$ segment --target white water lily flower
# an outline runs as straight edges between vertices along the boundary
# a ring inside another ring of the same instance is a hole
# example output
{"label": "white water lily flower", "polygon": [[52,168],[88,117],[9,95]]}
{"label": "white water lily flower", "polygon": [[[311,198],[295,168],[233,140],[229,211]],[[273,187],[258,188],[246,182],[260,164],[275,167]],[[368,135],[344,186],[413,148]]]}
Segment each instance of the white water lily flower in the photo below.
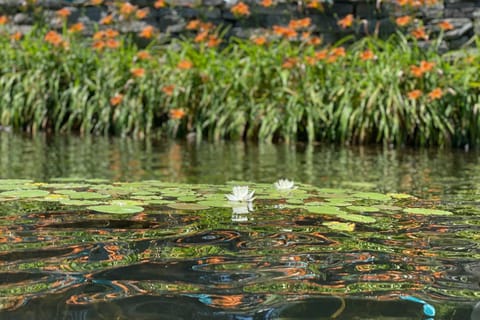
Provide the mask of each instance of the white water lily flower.
{"label": "white water lily flower", "polygon": [[254,200],[256,198],[252,196],[254,195],[255,191],[249,191],[249,187],[247,186],[235,186],[234,188],[233,186],[232,194],[229,194],[225,195],[229,201],[240,202],[250,202]]}
{"label": "white water lily flower", "polygon": [[294,185],[294,181],[291,181],[287,179],[281,179],[274,183],[275,188],[278,190],[292,190],[296,188]]}

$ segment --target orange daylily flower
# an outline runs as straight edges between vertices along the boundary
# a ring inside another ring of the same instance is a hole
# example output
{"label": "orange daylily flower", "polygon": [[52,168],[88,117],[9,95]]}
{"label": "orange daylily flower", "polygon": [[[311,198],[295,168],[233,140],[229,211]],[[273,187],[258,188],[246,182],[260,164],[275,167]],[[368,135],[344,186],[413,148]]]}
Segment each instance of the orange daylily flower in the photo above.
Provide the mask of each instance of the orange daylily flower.
{"label": "orange daylily flower", "polygon": [[262,0],[260,3],[260,5],[267,8],[273,5],[273,1],[271,0]]}
{"label": "orange daylily flower", "polygon": [[422,91],[417,89],[410,91],[407,95],[409,99],[414,100],[418,99],[422,95]]}
{"label": "orange daylily flower", "polygon": [[397,0],[397,4],[401,6],[406,6],[409,2],[409,0]]}
{"label": "orange daylily flower", "polygon": [[360,53],[360,58],[362,61],[366,61],[370,60],[375,59],[375,54],[369,49],[366,50]]}
{"label": "orange daylily flower", "polygon": [[418,78],[422,77],[424,72],[423,71],[421,67],[415,65],[411,65],[413,66],[410,66],[410,70],[413,76]]}
{"label": "orange daylily flower", "polygon": [[10,35],[10,39],[13,41],[19,41],[22,37],[23,36],[22,32],[18,31]]}
{"label": "orange daylily flower", "polygon": [[92,44],[92,48],[99,51],[103,50],[105,47],[105,42],[103,41],[94,41]]}
{"label": "orange daylily flower", "polygon": [[104,36],[107,38],[114,38],[118,36],[119,34],[119,32],[117,30],[113,29],[106,29],[104,32]]}
{"label": "orange daylily flower", "polygon": [[232,7],[230,11],[235,15],[238,16],[245,16],[250,15],[250,13],[249,6],[244,3],[240,1],[235,5]]}
{"label": "orange daylily flower", "polygon": [[1,16],[0,17],[0,25],[5,25],[8,21],[8,17],[4,15],[3,15]]}
{"label": "orange daylily flower", "polygon": [[297,65],[298,59],[293,57],[289,57],[291,58],[287,58],[284,62],[283,61],[282,68],[288,69],[291,69]]}
{"label": "orange daylily flower", "polygon": [[308,41],[309,44],[314,46],[318,46],[318,45],[322,44],[322,38],[318,37],[311,37]]}
{"label": "orange daylily flower", "polygon": [[220,44],[222,40],[218,38],[218,37],[214,35],[210,35],[207,44],[207,46],[213,48],[211,47],[216,47]]}
{"label": "orange daylily flower", "polygon": [[200,20],[197,19],[189,21],[187,25],[186,24],[186,29],[189,30],[195,30],[199,29],[201,22]]}
{"label": "orange daylily flower", "polygon": [[266,37],[264,36],[257,36],[259,37],[255,37],[251,40],[257,45],[261,45],[260,46],[264,45],[267,41]]}
{"label": "orange daylily flower", "polygon": [[175,86],[176,85],[169,85],[165,86],[161,89],[163,93],[164,93],[169,96],[172,96],[174,92]]}
{"label": "orange daylily flower", "polygon": [[144,8],[144,9],[137,10],[136,13],[136,18],[140,20],[144,19],[148,16],[149,12],[149,9],[148,8]]}
{"label": "orange daylily flower", "polygon": [[118,40],[112,39],[107,39],[105,43],[105,46],[108,48],[112,49],[116,49],[116,48],[120,47],[120,42]]}
{"label": "orange daylily flower", "polygon": [[103,0],[91,0],[90,3],[90,4],[95,6],[98,5],[102,4],[103,2]]}
{"label": "orange daylily flower", "polygon": [[314,55],[317,60],[322,60],[326,59],[328,55],[328,51],[325,49],[320,51],[315,52],[315,54]]}
{"label": "orange daylily flower", "polygon": [[140,37],[147,39],[151,39],[153,37],[154,31],[154,27],[149,25],[150,26],[146,26],[139,34],[139,38]]}
{"label": "orange daylily flower", "polygon": [[322,10],[322,12],[324,8],[322,2],[319,0],[309,0],[307,4],[307,8]]}
{"label": "orange daylily flower", "polygon": [[123,101],[124,95],[122,94],[117,93],[116,95],[111,98],[110,99],[110,105],[112,106],[116,106],[118,105]]}
{"label": "orange daylily flower", "polygon": [[305,19],[291,20],[289,23],[288,27],[295,30],[309,27],[311,23],[311,19],[309,18],[303,18]]}
{"label": "orange daylily flower", "polygon": [[177,64],[177,66],[178,68],[183,70],[187,70],[192,68],[193,67],[193,63],[191,61],[187,60],[183,60],[181,61]]}
{"label": "orange daylily flower", "polygon": [[147,60],[151,58],[151,56],[149,52],[144,50],[142,50],[137,53],[136,57],[141,60]]}
{"label": "orange daylily flower", "polygon": [[208,31],[203,31],[199,33],[198,33],[194,39],[194,41],[198,43],[201,42],[205,41],[207,39],[208,35]]}
{"label": "orange daylily flower", "polygon": [[286,27],[274,25],[273,28],[273,32],[277,35],[282,36],[286,38],[293,38],[297,37],[298,34],[294,29]]}
{"label": "orange daylily flower", "polygon": [[315,65],[316,61],[317,60],[313,57],[309,56],[305,56],[305,60],[308,65]]}
{"label": "orange daylily flower", "polygon": [[446,31],[454,29],[454,26],[449,22],[445,20],[446,21],[443,21],[439,23],[438,24],[439,28],[444,31]]}
{"label": "orange daylily flower", "polygon": [[403,27],[407,25],[412,21],[412,17],[407,15],[405,16],[397,17],[395,21],[398,26]]}
{"label": "orange daylily flower", "polygon": [[84,24],[80,22],[73,24],[68,30],[69,32],[74,33],[80,32],[84,30],[85,28]]}
{"label": "orange daylily flower", "polygon": [[135,12],[136,8],[137,7],[133,5],[128,2],[124,2],[120,7],[120,9],[119,11],[122,16],[127,17],[131,15]]}
{"label": "orange daylily flower", "polygon": [[420,67],[423,72],[428,72],[432,70],[435,65],[435,62],[431,62],[423,60],[420,63]]}
{"label": "orange daylily flower", "polygon": [[45,35],[44,40],[47,42],[55,46],[59,46],[62,44],[63,40],[62,36],[58,33],[55,31],[50,31]]}
{"label": "orange daylily flower", "polygon": [[162,8],[166,6],[166,4],[164,0],[158,0],[154,3],[154,7],[157,9]]}
{"label": "orange daylily flower", "polygon": [[103,25],[107,25],[112,24],[113,20],[113,15],[109,14],[111,15],[108,15],[102,18],[99,23]]}
{"label": "orange daylily flower", "polygon": [[95,32],[92,38],[95,40],[100,40],[104,38],[105,36],[105,32],[103,31],[98,31],[96,32]]}
{"label": "orange daylily flower", "polygon": [[443,95],[444,94],[441,88],[434,88],[428,95],[428,97],[432,100],[440,99]]}
{"label": "orange daylily flower", "polygon": [[337,23],[341,28],[345,29],[353,25],[353,22],[354,18],[352,14],[348,14],[348,15],[338,21]]}
{"label": "orange daylily flower", "polygon": [[142,77],[145,75],[145,69],[143,68],[132,68],[130,71],[133,76],[133,77],[137,78]]}
{"label": "orange daylily flower", "polygon": [[411,31],[411,35],[417,39],[422,39],[427,40],[428,38],[428,36],[425,31],[424,27],[420,27]]}
{"label": "orange daylily flower", "polygon": [[343,47],[339,47],[331,49],[330,54],[330,55],[338,57],[345,57],[346,53],[345,48]]}
{"label": "orange daylily flower", "polygon": [[67,8],[63,8],[61,9],[56,11],[56,15],[63,19],[64,19],[71,15],[71,10]]}
{"label": "orange daylily flower", "polygon": [[168,113],[170,114],[170,118],[175,120],[179,120],[183,118],[186,114],[186,112],[182,109],[173,109]]}

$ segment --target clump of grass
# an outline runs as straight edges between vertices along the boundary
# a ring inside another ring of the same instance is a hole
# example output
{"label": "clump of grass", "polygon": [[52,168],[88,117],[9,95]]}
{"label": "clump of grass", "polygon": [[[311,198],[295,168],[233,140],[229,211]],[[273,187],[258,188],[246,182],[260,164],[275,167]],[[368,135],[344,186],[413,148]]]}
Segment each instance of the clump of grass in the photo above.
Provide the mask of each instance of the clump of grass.
{"label": "clump of grass", "polygon": [[[357,41],[347,38],[333,46],[322,46],[310,36],[289,42],[293,30],[309,27],[309,20],[295,20],[290,29],[277,27],[270,38],[234,39],[220,45],[223,33],[209,24],[197,23],[190,28],[196,32],[195,38],[174,39],[166,46],[154,41],[140,50],[129,35],[120,35],[113,29],[103,28],[90,39],[81,36],[67,24],[60,33],[38,27],[23,37],[0,36],[0,118],[0,124],[31,132],[78,132],[83,134],[158,135],[182,136],[194,132],[198,138],[219,139],[254,139],[264,141],[328,141],[344,143],[371,143],[425,145],[454,145],[477,144],[480,139],[478,110],[479,106],[479,56],[465,53],[454,58],[440,55],[436,47],[439,41],[432,41],[428,48],[420,48],[414,35],[398,33],[385,40],[372,36]],[[141,32],[144,37],[150,37],[150,30]]]}

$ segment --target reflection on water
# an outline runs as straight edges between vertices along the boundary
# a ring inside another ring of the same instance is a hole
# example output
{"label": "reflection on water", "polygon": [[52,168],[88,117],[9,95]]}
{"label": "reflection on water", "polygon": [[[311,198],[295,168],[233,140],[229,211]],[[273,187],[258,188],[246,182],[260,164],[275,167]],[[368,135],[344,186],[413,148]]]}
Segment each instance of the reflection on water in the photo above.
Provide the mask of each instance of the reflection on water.
{"label": "reflection on water", "polygon": [[450,198],[460,191],[466,200],[474,200],[479,190],[480,176],[480,160],[478,152],[457,150],[414,150],[403,148],[392,150],[381,148],[358,147],[342,148],[330,146],[257,144],[238,142],[229,142],[214,144],[203,142],[199,144],[180,141],[136,140],[125,138],[87,137],[48,137],[39,135],[31,139],[0,132],[0,178],[31,178],[43,181],[56,177],[106,178],[113,181],[126,181],[152,179],[193,183],[223,183],[230,180],[241,180],[261,182],[271,182],[283,177],[320,186],[332,186],[344,183],[372,183],[381,191],[403,191],[412,193],[423,198]]}
{"label": "reflection on water", "polygon": [[355,232],[334,231],[324,226],[334,217],[291,210],[248,208],[236,212],[229,208],[185,213],[160,206],[151,206],[143,213],[121,217],[107,214],[94,214],[88,210],[66,211],[54,203],[14,204],[2,205],[0,224],[0,319],[303,319],[425,319],[421,303],[399,299],[404,294],[430,302],[437,310],[437,320],[479,320],[480,283],[478,202],[480,166],[476,152],[393,150],[358,148],[347,149],[322,146],[256,145],[239,143],[217,144],[190,144],[177,142],[137,141],[128,139],[40,137],[30,140],[3,133],[0,137],[0,177],[45,180],[55,177],[74,176],[120,180],[157,179],[184,182],[223,183],[229,180],[245,180],[268,182],[284,177],[321,186],[361,186],[386,192],[395,191],[412,193],[429,201],[439,200],[455,212],[456,216],[426,216],[376,212],[377,224],[357,224]]}

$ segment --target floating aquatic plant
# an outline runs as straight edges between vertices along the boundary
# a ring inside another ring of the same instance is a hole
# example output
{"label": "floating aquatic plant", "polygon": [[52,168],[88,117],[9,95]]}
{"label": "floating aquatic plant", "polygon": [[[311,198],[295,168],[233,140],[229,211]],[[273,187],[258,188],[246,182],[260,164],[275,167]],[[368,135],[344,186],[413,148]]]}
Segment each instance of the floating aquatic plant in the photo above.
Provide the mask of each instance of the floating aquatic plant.
{"label": "floating aquatic plant", "polygon": [[251,202],[256,198],[253,196],[255,192],[254,190],[250,192],[248,186],[234,186],[232,190],[232,194],[229,194],[225,195],[229,201],[238,202]]}
{"label": "floating aquatic plant", "polygon": [[274,185],[277,190],[281,190],[283,191],[287,190],[291,190],[295,189],[294,182],[287,179],[281,179],[274,183]]}

